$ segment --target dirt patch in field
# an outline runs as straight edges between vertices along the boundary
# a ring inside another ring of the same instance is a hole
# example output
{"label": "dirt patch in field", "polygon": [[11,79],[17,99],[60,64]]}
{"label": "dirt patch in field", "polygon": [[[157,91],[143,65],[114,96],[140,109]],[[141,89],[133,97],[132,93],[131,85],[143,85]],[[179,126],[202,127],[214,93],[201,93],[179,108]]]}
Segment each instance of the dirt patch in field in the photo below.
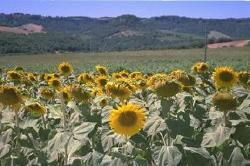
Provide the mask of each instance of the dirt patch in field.
{"label": "dirt patch in field", "polygon": [[237,41],[228,42],[218,43],[212,44],[208,44],[208,48],[217,48],[232,47],[237,47],[239,48],[244,47],[250,43],[250,40],[239,40]]}
{"label": "dirt patch in field", "polygon": [[0,26],[0,32],[16,33],[17,34],[26,34],[26,35],[34,33],[46,33],[42,30],[44,29],[42,25],[41,25],[30,23],[31,24],[27,24],[20,26],[16,27]]}

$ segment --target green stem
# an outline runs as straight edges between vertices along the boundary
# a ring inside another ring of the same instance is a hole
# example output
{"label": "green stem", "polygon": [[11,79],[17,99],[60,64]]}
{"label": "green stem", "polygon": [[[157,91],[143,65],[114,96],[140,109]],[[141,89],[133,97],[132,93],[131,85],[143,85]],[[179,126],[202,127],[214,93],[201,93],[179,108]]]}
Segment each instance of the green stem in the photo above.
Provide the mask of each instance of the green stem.
{"label": "green stem", "polygon": [[[66,133],[67,131],[67,122],[66,107],[65,102],[63,98],[63,96],[64,95],[60,94],[61,102],[61,109],[63,113],[63,132]],[[67,165],[68,156],[67,143],[66,143],[64,147],[65,156],[64,157],[64,165]]]}

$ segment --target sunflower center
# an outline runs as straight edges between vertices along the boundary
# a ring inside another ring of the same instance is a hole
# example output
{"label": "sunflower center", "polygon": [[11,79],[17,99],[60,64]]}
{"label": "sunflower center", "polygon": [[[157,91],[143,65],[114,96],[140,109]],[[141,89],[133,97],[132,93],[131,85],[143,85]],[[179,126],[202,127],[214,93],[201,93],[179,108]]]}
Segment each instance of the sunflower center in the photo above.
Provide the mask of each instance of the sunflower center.
{"label": "sunflower center", "polygon": [[70,71],[70,67],[68,66],[62,66],[61,70],[66,73]]}
{"label": "sunflower center", "polygon": [[221,72],[219,76],[221,80],[227,82],[232,80],[233,78],[233,77],[232,73],[224,71],[225,72]]}
{"label": "sunflower center", "polygon": [[127,111],[122,113],[121,113],[118,120],[121,125],[127,127],[133,126],[136,122],[137,121],[137,117],[135,112],[131,111]]}

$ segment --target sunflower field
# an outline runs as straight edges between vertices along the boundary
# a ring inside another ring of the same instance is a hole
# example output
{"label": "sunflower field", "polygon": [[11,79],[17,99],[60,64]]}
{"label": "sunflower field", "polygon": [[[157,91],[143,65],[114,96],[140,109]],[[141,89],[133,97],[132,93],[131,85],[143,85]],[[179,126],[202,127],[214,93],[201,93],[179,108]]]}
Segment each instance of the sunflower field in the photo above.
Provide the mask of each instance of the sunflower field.
{"label": "sunflower field", "polygon": [[228,66],[220,66],[213,68],[203,62],[198,62],[191,67],[190,71],[176,70],[169,73],[162,72],[158,73],[145,73],[138,71],[130,71],[122,70],[111,73],[105,66],[97,65],[95,71],[78,73],[74,72],[73,66],[66,61],[58,65],[58,71],[54,73],[39,73],[26,71],[21,66],[9,69],[1,69],[0,75],[0,166],[48,165],[97,166],[166,166],[198,166],[202,165],[213,166],[230,165],[235,166],[250,165],[250,71],[237,71]]}

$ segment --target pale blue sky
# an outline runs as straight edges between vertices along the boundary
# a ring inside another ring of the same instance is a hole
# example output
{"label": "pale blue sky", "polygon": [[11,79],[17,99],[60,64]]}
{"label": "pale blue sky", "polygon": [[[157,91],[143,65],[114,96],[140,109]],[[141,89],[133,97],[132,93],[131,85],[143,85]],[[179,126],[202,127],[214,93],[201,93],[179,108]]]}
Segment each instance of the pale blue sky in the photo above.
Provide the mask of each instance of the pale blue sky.
{"label": "pale blue sky", "polygon": [[218,2],[212,1],[201,2],[195,1],[190,2],[184,1],[140,1],[126,1],[122,0],[112,1],[94,0],[96,1],[76,0],[0,0],[0,13],[12,13],[16,12],[34,14],[38,14],[48,16],[87,16],[91,17],[118,16],[124,14],[132,14],[136,15],[140,17],[148,17],[166,15],[174,15],[191,17],[200,18],[198,17],[207,18],[243,18],[250,17],[250,2],[242,1],[227,1],[229,2],[222,1]]}

